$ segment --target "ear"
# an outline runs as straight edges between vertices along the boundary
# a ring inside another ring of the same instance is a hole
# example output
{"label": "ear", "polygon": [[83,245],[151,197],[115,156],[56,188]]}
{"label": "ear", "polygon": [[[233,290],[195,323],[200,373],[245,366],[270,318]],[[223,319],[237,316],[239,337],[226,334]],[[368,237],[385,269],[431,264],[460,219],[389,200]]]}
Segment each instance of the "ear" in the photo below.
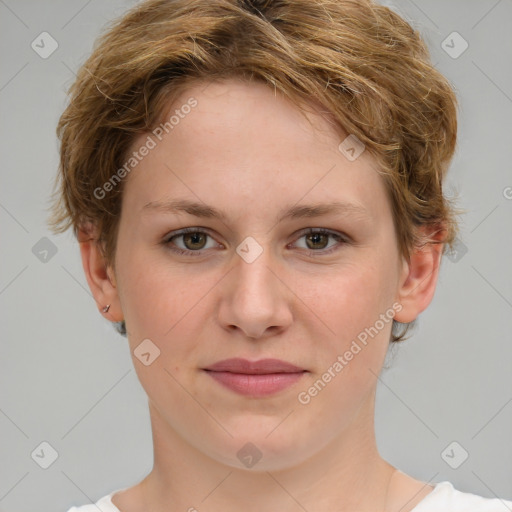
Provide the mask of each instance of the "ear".
{"label": "ear", "polygon": [[409,263],[404,260],[399,286],[397,301],[402,305],[402,309],[394,315],[394,320],[403,323],[409,323],[415,320],[421,312],[427,308],[433,298],[438,278],[441,259],[443,251],[445,230],[437,225],[437,229],[429,228],[423,228],[420,233],[424,236],[429,233],[429,238],[437,243],[428,242],[424,246],[412,250]]}
{"label": "ear", "polygon": [[[107,266],[98,239],[95,228],[89,223],[84,225],[79,229],[78,238],[84,272],[90,289],[100,312],[103,316],[112,322],[119,322],[123,320],[123,316],[119,299],[113,267]],[[104,313],[103,308],[110,304],[108,311]]]}

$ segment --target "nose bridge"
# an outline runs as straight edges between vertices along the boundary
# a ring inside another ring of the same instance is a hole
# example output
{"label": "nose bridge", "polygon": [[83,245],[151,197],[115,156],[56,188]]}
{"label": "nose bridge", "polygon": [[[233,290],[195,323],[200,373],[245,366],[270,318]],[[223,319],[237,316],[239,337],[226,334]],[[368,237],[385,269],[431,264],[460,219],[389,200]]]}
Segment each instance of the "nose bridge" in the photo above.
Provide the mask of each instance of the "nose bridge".
{"label": "nose bridge", "polygon": [[288,302],[289,295],[283,282],[278,278],[281,267],[267,243],[257,241],[248,236],[237,248],[237,253],[233,269],[229,274],[230,283],[226,288],[226,293],[221,297],[220,320],[225,326],[236,326],[251,338],[260,338],[268,328],[282,328],[290,322],[291,316]]}
{"label": "nose bridge", "polygon": [[237,249],[237,253],[239,260],[236,265],[234,276],[237,291],[239,295],[238,300],[248,302],[251,298],[260,302],[259,307],[262,308],[275,299],[274,295],[279,292],[278,281],[275,275],[278,272],[276,263],[268,244],[261,244],[251,237],[247,237],[251,239],[244,240]]}

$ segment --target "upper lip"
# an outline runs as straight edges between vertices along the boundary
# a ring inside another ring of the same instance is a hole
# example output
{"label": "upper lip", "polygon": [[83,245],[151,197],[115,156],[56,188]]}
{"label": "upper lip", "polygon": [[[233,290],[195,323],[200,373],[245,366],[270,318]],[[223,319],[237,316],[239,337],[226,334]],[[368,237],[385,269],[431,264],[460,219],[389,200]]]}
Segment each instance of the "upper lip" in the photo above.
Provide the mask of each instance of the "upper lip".
{"label": "upper lip", "polygon": [[232,358],[217,362],[203,369],[210,371],[227,372],[245,374],[263,374],[286,373],[293,373],[304,372],[305,370],[285,361],[267,358],[256,361],[251,361],[240,358]]}

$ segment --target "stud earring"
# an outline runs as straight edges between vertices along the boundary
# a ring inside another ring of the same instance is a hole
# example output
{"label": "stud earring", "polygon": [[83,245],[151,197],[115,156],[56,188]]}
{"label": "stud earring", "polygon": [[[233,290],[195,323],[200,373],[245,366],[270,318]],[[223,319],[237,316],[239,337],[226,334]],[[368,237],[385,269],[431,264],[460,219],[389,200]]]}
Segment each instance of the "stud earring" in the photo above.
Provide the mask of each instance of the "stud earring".
{"label": "stud earring", "polygon": [[109,311],[110,305],[111,304],[106,305],[102,310],[105,314],[106,313]]}

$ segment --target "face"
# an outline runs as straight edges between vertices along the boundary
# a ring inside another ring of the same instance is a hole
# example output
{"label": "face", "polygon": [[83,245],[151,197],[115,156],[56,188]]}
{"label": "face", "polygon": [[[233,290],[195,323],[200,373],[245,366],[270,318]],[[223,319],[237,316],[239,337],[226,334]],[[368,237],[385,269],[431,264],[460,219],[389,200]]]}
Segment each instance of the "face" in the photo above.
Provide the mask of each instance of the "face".
{"label": "face", "polygon": [[[146,352],[145,365],[134,355],[134,366],[163,430],[175,433],[188,444],[222,463],[243,468],[237,452],[249,442],[264,455],[257,470],[283,469],[298,463],[341,441],[350,432],[370,427],[376,381],[386,354],[401,277],[401,266],[389,199],[375,162],[368,151],[343,153],[338,146],[348,135],[318,114],[308,114],[310,125],[295,106],[264,84],[227,80],[189,88],[172,106],[169,117],[178,109],[170,132],[161,137],[150,134],[155,143],[128,176],[124,193],[115,264],[115,277],[132,353]],[[301,371],[285,374],[281,367],[265,369],[275,375],[240,376],[240,372],[208,371],[216,362],[238,357],[252,362],[270,358],[292,364]],[[136,139],[131,150],[136,151],[148,141],[147,134]],[[337,210],[312,210],[305,207],[321,207],[340,202]],[[183,210],[171,207],[199,202]]]}

